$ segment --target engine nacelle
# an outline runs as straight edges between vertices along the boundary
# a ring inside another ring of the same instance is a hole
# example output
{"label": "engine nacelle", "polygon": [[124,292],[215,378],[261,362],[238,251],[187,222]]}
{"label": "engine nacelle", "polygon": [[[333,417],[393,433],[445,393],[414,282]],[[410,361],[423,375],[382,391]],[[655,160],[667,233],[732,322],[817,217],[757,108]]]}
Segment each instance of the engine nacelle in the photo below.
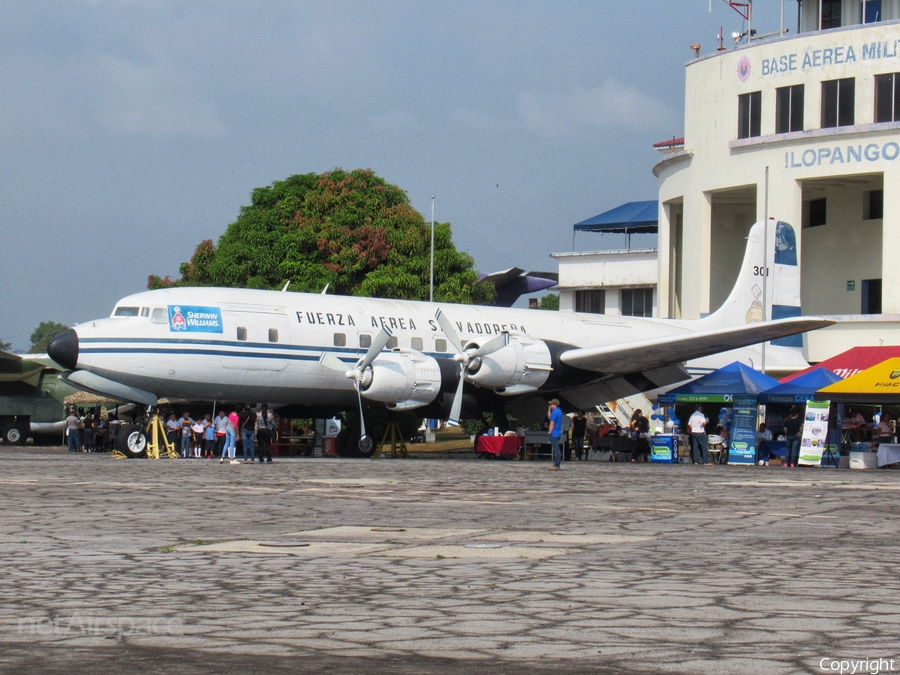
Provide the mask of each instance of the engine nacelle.
{"label": "engine nacelle", "polygon": [[503,395],[514,395],[534,391],[544,384],[551,371],[551,357],[549,349],[543,341],[536,340],[525,334],[511,334],[508,345],[500,350],[473,360],[466,374],[466,379],[480,387],[491,388],[497,393]]}
{"label": "engine nacelle", "polygon": [[379,355],[362,377],[361,392],[365,398],[385,403],[390,408],[396,410],[414,409],[431,403],[439,394],[441,383],[441,373],[436,360],[417,351],[397,349],[391,352]]}

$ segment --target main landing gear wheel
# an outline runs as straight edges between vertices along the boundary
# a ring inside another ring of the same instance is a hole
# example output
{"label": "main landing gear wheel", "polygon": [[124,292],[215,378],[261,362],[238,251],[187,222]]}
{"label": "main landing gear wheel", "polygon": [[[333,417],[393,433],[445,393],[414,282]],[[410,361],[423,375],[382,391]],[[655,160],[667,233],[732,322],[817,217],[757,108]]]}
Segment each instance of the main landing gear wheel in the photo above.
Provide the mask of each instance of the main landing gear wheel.
{"label": "main landing gear wheel", "polygon": [[140,425],[136,424],[131,424],[124,427],[119,433],[116,438],[116,449],[129,458],[137,458],[143,456],[146,450],[147,444],[147,439]]}
{"label": "main landing gear wheel", "polygon": [[371,435],[367,435],[365,439],[360,438],[361,434],[359,428],[351,428],[345,427],[339,432],[335,443],[337,452],[340,457],[349,458],[370,458],[374,455],[375,449],[375,444]]}
{"label": "main landing gear wheel", "polygon": [[375,445],[371,436],[367,436],[364,438],[360,438],[357,445],[361,457],[365,458],[369,458],[373,456],[375,449]]}
{"label": "main landing gear wheel", "polygon": [[24,445],[27,439],[27,430],[24,424],[18,423],[13,423],[3,431],[3,439],[5,443],[13,445]]}

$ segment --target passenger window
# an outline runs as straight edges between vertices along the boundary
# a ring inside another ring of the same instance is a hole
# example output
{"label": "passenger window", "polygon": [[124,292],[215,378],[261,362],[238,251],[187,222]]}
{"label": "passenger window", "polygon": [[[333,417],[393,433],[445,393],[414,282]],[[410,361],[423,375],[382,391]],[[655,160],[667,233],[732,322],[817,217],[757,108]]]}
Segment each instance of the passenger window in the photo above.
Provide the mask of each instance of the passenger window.
{"label": "passenger window", "polygon": [[371,335],[365,334],[359,334],[359,348],[367,348],[371,346],[371,342],[372,340]]}
{"label": "passenger window", "polygon": [[118,307],[115,309],[114,316],[119,317],[137,317],[139,313],[139,307],[126,307]]}
{"label": "passenger window", "polygon": [[164,324],[168,323],[168,311],[164,308],[154,308],[151,317],[151,322],[157,324]]}
{"label": "passenger window", "polygon": [[386,346],[387,349],[394,349],[398,347],[398,339],[395,335],[389,338],[389,339]]}
{"label": "passenger window", "polygon": [[149,314],[149,308],[145,307],[144,307],[142,308],[141,309],[141,317],[147,317]]}
{"label": "passenger window", "polygon": [[411,348],[415,350],[422,351],[424,347],[423,343],[423,339],[420,337],[412,337],[411,340]]}
{"label": "passenger window", "polygon": [[268,331],[268,339],[270,343],[277,343],[279,339],[278,330],[274,328],[270,328]]}
{"label": "passenger window", "polygon": [[340,347],[346,346],[346,335],[343,333],[334,333],[333,340],[333,345]]}
{"label": "passenger window", "polygon": [[435,350],[438,352],[447,352],[447,343],[446,339],[442,338],[435,338]]}
{"label": "passenger window", "polygon": [[247,336],[247,327],[237,327],[237,341],[247,341],[248,337]]}

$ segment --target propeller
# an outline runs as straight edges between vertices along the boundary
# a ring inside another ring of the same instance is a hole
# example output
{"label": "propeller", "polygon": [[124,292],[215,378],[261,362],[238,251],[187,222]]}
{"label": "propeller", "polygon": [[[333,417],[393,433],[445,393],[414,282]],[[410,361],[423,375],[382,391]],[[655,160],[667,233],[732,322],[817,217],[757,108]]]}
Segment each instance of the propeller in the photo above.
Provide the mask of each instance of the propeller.
{"label": "propeller", "polygon": [[458,426],[466,371],[471,363],[476,359],[498,351],[509,344],[509,333],[505,331],[480,347],[464,349],[461,341],[451,321],[438,309],[435,316],[437,321],[447,338],[457,351],[454,360],[460,363],[460,373],[458,387],[454,397],[448,422],[451,426]]}
{"label": "propeller", "polygon": [[360,413],[360,445],[366,442],[368,438],[366,433],[361,392],[361,387],[366,371],[382,351],[392,336],[389,329],[383,326],[381,331],[375,335],[364,357],[357,362],[356,366],[348,370],[345,364],[333,354],[326,352],[319,358],[319,363],[335,371],[343,372],[347,378],[353,380],[358,397]]}

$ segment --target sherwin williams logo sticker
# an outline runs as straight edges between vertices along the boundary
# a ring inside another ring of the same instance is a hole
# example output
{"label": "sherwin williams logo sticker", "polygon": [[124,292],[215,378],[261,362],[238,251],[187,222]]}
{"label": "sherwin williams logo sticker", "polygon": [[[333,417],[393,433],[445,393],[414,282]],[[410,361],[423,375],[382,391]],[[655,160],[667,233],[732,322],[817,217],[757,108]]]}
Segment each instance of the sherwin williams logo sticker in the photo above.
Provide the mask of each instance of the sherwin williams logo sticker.
{"label": "sherwin williams logo sticker", "polygon": [[215,307],[185,306],[170,305],[168,308],[170,332],[204,332],[219,333],[223,332],[221,312],[219,308]]}
{"label": "sherwin williams logo sticker", "polygon": [[749,78],[751,70],[751,66],[750,61],[748,57],[744,56],[739,60],[737,71],[739,79],[743,82]]}

